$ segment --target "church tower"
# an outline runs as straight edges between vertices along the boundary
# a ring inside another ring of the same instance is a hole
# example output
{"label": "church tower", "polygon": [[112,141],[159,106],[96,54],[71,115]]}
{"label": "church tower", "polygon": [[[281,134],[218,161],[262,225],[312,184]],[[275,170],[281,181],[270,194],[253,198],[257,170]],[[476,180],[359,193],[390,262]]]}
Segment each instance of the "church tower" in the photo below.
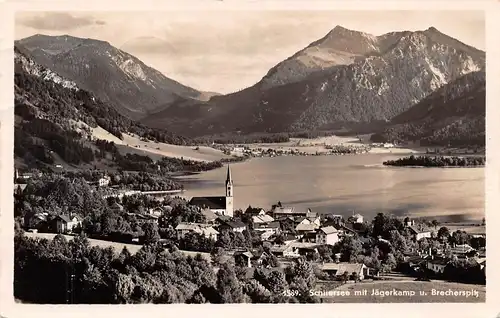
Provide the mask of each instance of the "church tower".
{"label": "church tower", "polygon": [[234,208],[233,205],[233,181],[232,179],[230,167],[228,165],[227,170],[226,184],[225,182],[226,188],[226,215],[232,217],[233,217]]}

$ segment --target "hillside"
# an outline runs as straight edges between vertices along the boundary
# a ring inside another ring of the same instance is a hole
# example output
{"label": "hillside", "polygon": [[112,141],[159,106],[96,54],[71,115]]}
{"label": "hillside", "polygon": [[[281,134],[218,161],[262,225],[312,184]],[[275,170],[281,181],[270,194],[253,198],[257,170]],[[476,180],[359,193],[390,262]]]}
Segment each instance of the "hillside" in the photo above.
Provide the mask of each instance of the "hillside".
{"label": "hillside", "polygon": [[29,51],[36,62],[56,72],[62,76],[74,82],[81,88],[93,93],[105,103],[111,103],[117,110],[133,119],[138,119],[167,107],[172,103],[199,98],[205,100],[207,94],[183,85],[165,76],[156,70],[146,65],[135,57],[114,47],[107,42],[91,39],[78,38],[66,35],[60,36],[48,36],[38,34],[15,42]]}
{"label": "hillside", "polygon": [[167,125],[176,132],[191,136],[233,131],[252,132],[274,132],[325,129],[372,131],[416,104],[439,87],[468,73],[485,68],[485,53],[448,36],[433,28],[414,32],[394,32],[378,36],[336,27],[327,35],[271,69],[261,81],[253,86],[232,94],[212,97],[208,103],[189,104],[177,103],[168,109],[144,118],[141,122],[153,127],[163,127]]}
{"label": "hillside", "polygon": [[[15,46],[15,146],[14,150],[17,164],[21,162],[28,167],[47,167],[60,162],[77,167],[84,165],[114,165],[121,157],[117,147],[124,141],[129,142],[133,141],[130,136],[134,134],[138,138],[175,145],[189,145],[192,141],[161,129],[150,129],[120,114],[115,108],[104,102],[87,91],[79,88],[75,82],[66,79],[55,72],[33,61],[27,51],[23,47]],[[96,139],[96,131],[110,136]],[[122,147],[127,147],[124,142]]]}
{"label": "hillside", "polygon": [[392,119],[387,128],[382,132],[372,136],[372,140],[379,141],[413,142],[418,141],[424,146],[430,145],[445,146],[485,146],[485,71],[480,71],[467,74],[435,91],[419,103],[408,110]]}

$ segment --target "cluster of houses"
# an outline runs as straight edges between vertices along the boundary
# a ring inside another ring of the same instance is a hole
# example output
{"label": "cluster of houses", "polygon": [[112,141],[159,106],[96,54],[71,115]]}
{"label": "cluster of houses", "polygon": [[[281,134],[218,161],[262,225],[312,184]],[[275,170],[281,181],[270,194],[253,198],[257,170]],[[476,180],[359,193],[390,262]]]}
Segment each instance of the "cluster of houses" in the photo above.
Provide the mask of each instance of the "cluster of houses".
{"label": "cluster of houses", "polygon": [[47,232],[62,233],[68,233],[79,230],[81,227],[83,219],[79,214],[63,215],[50,215],[47,213],[36,213],[34,214],[30,214],[25,216],[24,221],[24,227],[28,229],[33,232],[37,232],[40,230]]}
{"label": "cluster of houses", "polygon": [[[283,263],[301,256],[308,256],[318,253],[318,248],[323,245],[333,246],[344,237],[357,233],[356,226],[363,223],[363,216],[358,214],[352,215],[346,223],[333,221],[335,217],[327,219],[322,218],[319,214],[308,209],[302,210],[291,207],[284,207],[279,203],[268,212],[263,209],[249,207],[241,216],[223,215],[226,210],[224,206],[220,207],[205,205],[200,205],[201,213],[205,215],[206,223],[179,223],[175,229],[179,239],[183,237],[188,233],[197,233],[207,238],[217,240],[218,236],[222,231],[227,230],[240,233],[248,229],[250,223],[254,234],[258,235],[262,241],[270,244],[269,254],[251,250],[243,250],[229,251],[239,263],[249,267],[261,266],[271,254]],[[335,263],[321,265],[323,270],[335,276],[340,276],[348,270],[350,276],[355,271],[357,279],[362,279],[367,276],[371,275],[369,268],[362,264]],[[252,222],[246,224],[241,221],[243,217]],[[201,202],[200,198],[191,201],[191,203]]]}
{"label": "cluster of houses", "polygon": [[484,248],[476,249],[467,244],[454,244],[448,247],[449,253],[445,254],[445,246],[434,250],[430,248],[427,252],[422,252],[420,251],[407,253],[403,258],[413,272],[423,271],[428,271],[438,276],[444,273],[445,269],[453,259],[466,260],[477,264],[481,270],[485,271],[486,261],[486,249]]}
{"label": "cluster of houses", "polygon": [[[216,241],[223,230],[242,234],[251,225],[253,233],[269,246],[268,253],[252,250],[229,251],[235,260],[248,267],[262,266],[271,254],[283,263],[298,257],[316,255],[320,246],[328,245],[333,246],[345,237],[355,235],[363,231],[364,220],[361,214],[352,214],[344,223],[342,215],[321,216],[309,209],[303,210],[292,207],[285,207],[279,202],[268,211],[250,207],[241,215],[234,217],[233,180],[228,166],[224,196],[195,197],[190,200],[190,204],[198,207],[205,219],[205,223],[179,223],[175,228],[178,241],[190,233],[195,233]],[[68,215],[50,216],[46,213],[26,215],[24,222],[25,227],[36,230],[43,228],[52,232],[67,233],[81,227],[82,217],[76,214]],[[444,256],[443,250],[424,252],[416,252],[405,255],[405,260],[413,270],[426,269],[438,274],[443,273],[451,258]],[[363,264],[337,262],[341,255],[336,255],[335,262],[320,264],[323,271],[337,277],[346,276],[360,280],[378,274]],[[134,215],[138,223],[153,222],[162,227],[166,226],[166,217],[173,207],[165,206],[150,209],[145,213],[128,213],[120,203],[114,203],[110,208],[116,212]],[[465,244],[451,247],[453,257],[476,260],[483,270],[485,266],[485,253]],[[432,230],[407,218],[403,222],[415,241],[432,237]],[[109,178],[104,177],[97,181],[96,186],[109,186]],[[242,222],[243,217],[246,223]]]}

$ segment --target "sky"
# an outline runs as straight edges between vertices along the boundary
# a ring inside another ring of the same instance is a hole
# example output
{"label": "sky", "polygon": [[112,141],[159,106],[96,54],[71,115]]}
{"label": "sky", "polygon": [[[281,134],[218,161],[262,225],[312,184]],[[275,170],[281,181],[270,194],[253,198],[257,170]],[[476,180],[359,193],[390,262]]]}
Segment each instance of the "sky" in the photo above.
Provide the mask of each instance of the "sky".
{"label": "sky", "polygon": [[36,34],[57,35],[68,34],[73,36],[103,40],[133,55],[164,74],[168,77],[199,90],[222,93],[230,93],[255,84],[275,65],[325,35],[337,25],[350,29],[378,35],[390,32],[407,30],[411,31],[424,30],[432,26],[442,32],[476,48],[485,50],[485,20],[483,11],[276,11],[199,11],[128,12],[18,12],[15,21],[15,38],[19,39]]}

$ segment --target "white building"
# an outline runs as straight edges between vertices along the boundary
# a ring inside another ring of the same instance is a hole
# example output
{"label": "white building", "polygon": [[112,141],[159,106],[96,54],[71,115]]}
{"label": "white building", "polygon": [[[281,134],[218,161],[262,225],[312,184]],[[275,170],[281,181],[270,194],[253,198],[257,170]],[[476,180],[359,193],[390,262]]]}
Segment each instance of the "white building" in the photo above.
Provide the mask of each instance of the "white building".
{"label": "white building", "polygon": [[108,186],[110,183],[110,177],[106,175],[105,176],[99,179],[98,182],[98,186],[102,187],[104,186]]}
{"label": "white building", "polygon": [[56,231],[59,233],[65,233],[73,231],[79,224],[81,227],[81,221],[82,221],[81,217],[80,217],[76,215],[72,216],[62,215],[58,215],[55,220],[56,227]]}
{"label": "white building", "polygon": [[212,226],[208,224],[192,223],[179,223],[175,229],[177,232],[177,237],[179,240],[184,237],[187,233],[197,233],[204,236],[204,237],[212,239],[216,242],[219,232],[215,230]]}
{"label": "white building", "polygon": [[339,241],[339,237],[337,229],[336,229],[332,226],[328,226],[319,229],[316,234],[316,243],[319,244],[334,245]]}
{"label": "white building", "polygon": [[234,210],[233,193],[233,182],[229,165],[227,171],[227,176],[225,186],[226,193],[225,196],[194,197],[190,200],[190,204],[197,206],[203,209],[209,209],[213,212],[218,215],[222,215],[226,216],[233,217]]}
{"label": "white building", "polygon": [[444,259],[432,259],[428,261],[427,262],[427,268],[432,271],[436,273],[440,274],[444,273],[444,271],[448,263],[448,261]]}
{"label": "white building", "polygon": [[423,238],[431,238],[431,231],[427,229],[419,229],[414,226],[413,226],[408,227],[408,228],[410,232],[413,236],[416,241],[418,241]]}

